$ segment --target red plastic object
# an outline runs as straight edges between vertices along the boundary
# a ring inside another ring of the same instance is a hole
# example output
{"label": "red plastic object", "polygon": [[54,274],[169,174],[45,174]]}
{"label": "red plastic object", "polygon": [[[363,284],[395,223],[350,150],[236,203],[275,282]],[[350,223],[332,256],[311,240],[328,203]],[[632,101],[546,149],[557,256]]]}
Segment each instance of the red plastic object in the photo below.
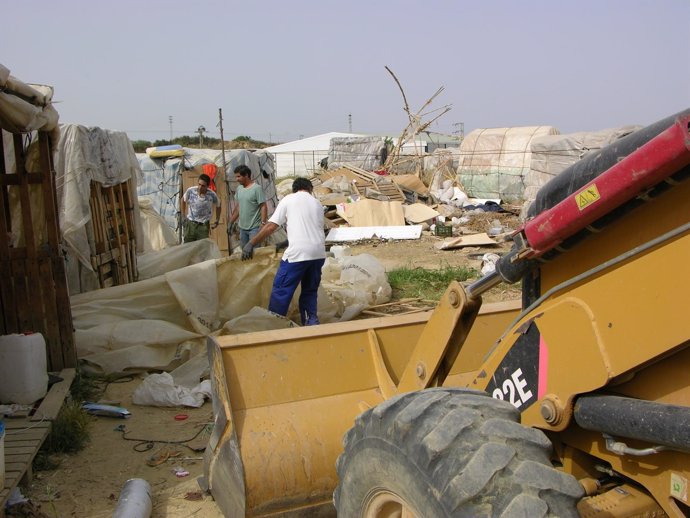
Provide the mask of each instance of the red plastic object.
{"label": "red plastic object", "polygon": [[180,421],[186,420],[188,417],[188,415],[186,414],[179,414],[175,415],[174,419]]}

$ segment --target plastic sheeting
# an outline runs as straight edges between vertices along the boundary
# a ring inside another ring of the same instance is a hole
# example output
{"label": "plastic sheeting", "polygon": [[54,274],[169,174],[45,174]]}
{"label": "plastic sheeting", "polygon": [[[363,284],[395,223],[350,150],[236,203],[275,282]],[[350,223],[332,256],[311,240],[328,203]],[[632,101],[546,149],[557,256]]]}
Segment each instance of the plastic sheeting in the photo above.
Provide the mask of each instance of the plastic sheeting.
{"label": "plastic sheeting", "polygon": [[12,76],[9,69],[0,64],[0,127],[12,133],[25,133],[37,130],[49,132],[53,143],[57,142],[59,137],[58,120],[59,116],[52,104],[53,88],[45,85],[27,84]]}
{"label": "plastic sheeting", "polygon": [[[184,168],[191,169],[207,164],[215,164],[219,169],[218,181],[227,181],[232,192],[236,192],[237,186],[233,171],[238,165],[247,165],[252,171],[251,178],[262,187],[266,201],[269,215],[274,211],[278,201],[275,185],[275,168],[272,155],[264,151],[230,150],[225,151],[225,165],[228,173],[223,174],[223,153],[217,150],[184,148],[185,152],[184,158],[154,159],[143,153],[135,154],[142,171],[142,179],[137,188],[138,195],[152,199],[152,208],[161,215],[170,228],[177,232],[179,223],[180,169],[184,163]],[[226,199],[221,201],[223,207],[227,203]]]}
{"label": "plastic sheeting", "polygon": [[[100,183],[107,188],[131,180],[133,186],[138,182],[141,172],[130,141],[124,132],[107,130],[100,128],[69,124],[61,126],[61,135],[56,151],[55,165],[60,229],[68,255],[67,262],[68,281],[72,294],[78,286],[83,290],[96,289],[99,284],[91,263],[91,252],[87,224],[92,219],[89,201],[92,181]],[[137,197],[132,196],[136,234],[142,234]],[[142,252],[141,243],[137,242],[137,251]],[[80,262],[83,268],[78,268],[74,261]]]}
{"label": "plastic sheeting", "polygon": [[369,171],[373,171],[381,167],[386,157],[386,145],[383,138],[379,137],[336,137],[331,139],[328,154],[328,169],[337,169],[347,164],[355,166]]}
{"label": "plastic sheeting", "polygon": [[242,261],[234,257],[207,261],[169,272],[163,275],[138,282],[80,294],[72,297],[72,311],[78,357],[106,372],[118,372],[131,369],[142,370],[156,369],[170,370],[206,348],[204,337],[220,329],[225,322],[248,311],[253,307],[267,305],[277,264],[274,248],[259,248],[253,261]]}
{"label": "plastic sheeting", "polygon": [[[254,330],[262,324],[271,328],[289,327],[295,324],[260,310],[267,307],[279,259],[273,247],[256,248],[254,260],[242,262],[237,256],[202,262],[134,283],[83,293],[72,297],[72,311],[78,357],[95,368],[107,373],[131,370],[171,370],[176,384],[190,386],[198,383],[198,373],[204,370],[198,355],[205,353],[205,336]],[[361,255],[326,261],[318,299],[318,314],[322,323],[350,320],[369,304],[379,304],[390,300],[391,288],[386,279],[384,268],[373,256]],[[288,317],[298,321],[299,288],[291,304]],[[194,358],[194,364],[182,374],[189,358]],[[192,248],[193,242],[172,249]]]}
{"label": "plastic sheeting", "polygon": [[530,170],[531,162],[531,141],[536,137],[559,134],[558,130],[550,126],[479,129],[472,131],[463,141],[460,148],[460,164],[457,172],[464,191],[468,196],[478,198],[499,198],[506,203],[518,203],[522,201],[524,193],[524,179]]}
{"label": "plastic sheeting", "polygon": [[211,238],[208,238],[186,243],[160,250],[147,253],[138,256],[137,263],[139,274],[139,280],[143,280],[162,275],[170,271],[213,259],[220,259],[222,255],[216,243]]}
{"label": "plastic sheeting", "polygon": [[162,216],[153,208],[153,203],[151,199],[146,197],[141,197],[138,199],[142,226],[142,235],[138,236],[138,241],[141,240],[143,252],[147,253],[162,250],[171,246],[179,244],[178,237],[170,226],[166,222]]}

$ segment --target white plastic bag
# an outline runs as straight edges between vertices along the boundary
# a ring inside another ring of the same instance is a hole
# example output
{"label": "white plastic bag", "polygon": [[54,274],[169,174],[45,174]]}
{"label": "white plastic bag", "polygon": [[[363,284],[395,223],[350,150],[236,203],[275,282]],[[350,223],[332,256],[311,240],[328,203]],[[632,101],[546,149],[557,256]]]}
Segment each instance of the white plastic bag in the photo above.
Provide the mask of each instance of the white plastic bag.
{"label": "white plastic bag", "polygon": [[211,398],[211,384],[210,380],[205,380],[192,389],[185,387],[175,385],[172,376],[168,373],[164,372],[159,374],[152,374],[146,377],[141,384],[134,392],[132,396],[133,404],[166,407],[179,406],[198,407],[202,406],[206,397]]}

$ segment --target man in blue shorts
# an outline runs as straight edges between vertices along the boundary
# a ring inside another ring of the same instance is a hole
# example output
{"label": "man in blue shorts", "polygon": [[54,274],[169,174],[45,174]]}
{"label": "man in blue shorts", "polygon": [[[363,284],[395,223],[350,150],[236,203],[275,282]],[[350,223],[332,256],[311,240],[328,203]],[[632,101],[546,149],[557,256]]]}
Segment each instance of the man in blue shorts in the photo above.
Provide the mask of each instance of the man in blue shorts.
{"label": "man in blue shorts", "polygon": [[301,293],[299,299],[299,309],[302,325],[315,325],[320,323],[317,314],[317,295],[321,277],[321,272],[326,256],[325,248],[324,217],[323,205],[312,195],[313,185],[307,178],[297,178],[293,183],[292,192],[280,201],[273,215],[255,236],[251,238],[243,248],[242,260],[253,258],[254,247],[282,225],[287,226],[288,246],[284,253],[274,280],[268,309],[273,312],[285,316],[297,286],[301,284]]}

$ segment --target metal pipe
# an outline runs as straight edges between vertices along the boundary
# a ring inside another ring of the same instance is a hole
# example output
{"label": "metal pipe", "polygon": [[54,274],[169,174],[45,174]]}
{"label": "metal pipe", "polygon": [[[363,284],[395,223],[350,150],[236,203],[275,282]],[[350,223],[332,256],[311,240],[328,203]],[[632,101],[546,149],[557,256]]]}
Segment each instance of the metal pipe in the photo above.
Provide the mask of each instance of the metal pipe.
{"label": "metal pipe", "polygon": [[640,440],[678,450],[690,451],[690,408],[624,397],[603,395],[587,395],[577,399],[574,408],[574,417],[577,424],[584,429],[601,432],[613,436]]}
{"label": "metal pipe", "polygon": [[134,478],[126,481],[121,492],[116,509],[113,514],[113,518],[146,518],[150,517],[152,510],[151,489],[149,484],[146,480],[139,478]]}
{"label": "metal pipe", "polygon": [[658,446],[641,449],[628,447],[626,443],[618,441],[613,437],[605,433],[603,435],[606,442],[606,449],[618,455],[645,456],[655,454],[668,449],[666,446]]}
{"label": "metal pipe", "polygon": [[475,298],[485,292],[504,281],[497,270],[484,276],[465,287],[468,298]]}

